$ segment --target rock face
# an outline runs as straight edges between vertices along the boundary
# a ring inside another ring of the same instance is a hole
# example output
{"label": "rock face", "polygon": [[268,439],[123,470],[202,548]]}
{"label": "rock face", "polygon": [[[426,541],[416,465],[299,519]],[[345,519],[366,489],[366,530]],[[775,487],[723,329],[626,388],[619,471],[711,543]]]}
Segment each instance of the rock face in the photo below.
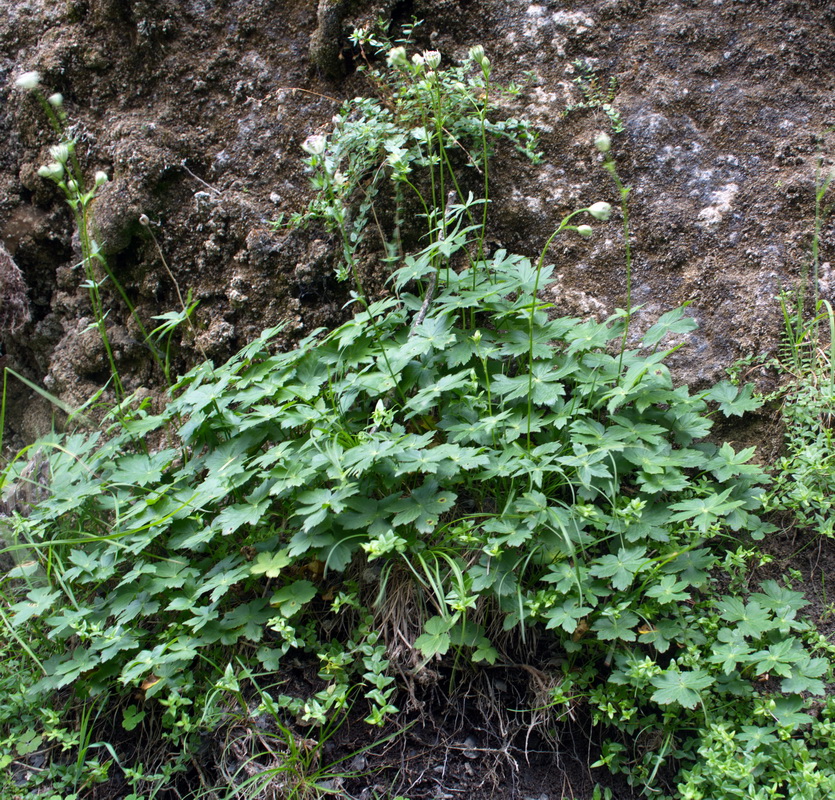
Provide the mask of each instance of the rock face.
{"label": "rock face", "polygon": [[[0,0],[0,243],[0,338],[7,363],[69,402],[80,402],[107,377],[100,354],[85,332],[90,315],[71,218],[53,185],[36,175],[55,139],[37,102],[13,85],[20,73],[38,69],[46,92],[62,92],[85,171],[105,170],[111,178],[95,205],[93,220],[104,253],[142,320],[179,307],[178,292],[200,301],[193,331],[176,343],[175,368],[204,357],[224,359],[266,326],[284,320],[287,347],[306,330],[342,320],[349,289],[332,278],[336,244],[322,230],[277,231],[270,221],[304,208],[311,191],[299,157],[305,137],[325,130],[342,100],[372,91],[365,77],[353,71],[348,36],[353,26],[386,14],[395,29],[415,16],[426,21],[415,33],[416,47],[438,49],[446,60],[462,59],[471,45],[484,44],[498,81],[522,87],[506,111],[532,120],[541,131],[542,164],[530,165],[503,152],[493,165],[491,238],[503,247],[530,255],[537,253],[555,224],[569,210],[601,199],[616,203],[616,191],[592,144],[596,131],[609,130],[621,176],[632,189],[633,301],[642,304],[645,323],[686,300],[701,326],[677,356],[681,380],[713,381],[734,358],[774,347],[781,333],[776,294],[807,275],[815,217],[815,187],[831,169],[835,16],[831,3],[637,0],[405,0],[399,1],[317,0]],[[561,241],[549,254],[561,278],[548,297],[564,313],[606,315],[624,303],[625,283],[622,232],[615,220],[588,241]],[[117,356],[131,387],[162,383],[129,312],[117,294],[105,287]],[[50,421],[13,388],[7,420],[13,442],[30,439]],[[823,220],[821,290],[830,293],[828,254],[833,226]]]}

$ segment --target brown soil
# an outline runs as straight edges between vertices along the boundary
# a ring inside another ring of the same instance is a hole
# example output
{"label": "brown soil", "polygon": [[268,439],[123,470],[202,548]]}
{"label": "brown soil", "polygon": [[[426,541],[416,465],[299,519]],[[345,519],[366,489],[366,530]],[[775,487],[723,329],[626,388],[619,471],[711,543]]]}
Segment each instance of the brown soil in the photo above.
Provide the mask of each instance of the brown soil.
{"label": "brown soil", "polygon": [[[797,284],[806,269],[813,230],[816,175],[830,171],[834,152],[827,132],[835,116],[835,7],[826,0],[539,0],[402,0],[338,2],[339,15],[325,19],[311,0],[0,0],[0,246],[14,259],[0,276],[2,361],[71,404],[83,403],[108,377],[99,337],[88,330],[92,313],[77,265],[80,255],[69,215],[54,187],[35,174],[55,140],[36,102],[13,85],[23,71],[40,70],[46,90],[63,93],[86,169],[105,169],[112,179],[95,205],[95,222],[111,265],[143,319],[178,308],[177,291],[138,216],[146,214],[177,285],[200,301],[196,333],[176,342],[175,372],[203,356],[223,360],[269,325],[285,321],[286,347],[313,327],[340,322],[349,289],[332,278],[336,243],[322,231],[274,231],[269,221],[303,208],[312,193],[300,162],[300,145],[308,135],[325,130],[341,101],[369,90],[362,76],[352,72],[347,36],[354,25],[384,13],[396,27],[414,16],[424,20],[417,43],[439,49],[446,60],[462,59],[472,44],[484,43],[499,81],[525,86],[506,112],[531,119],[541,131],[542,164],[534,166],[509,156],[493,164],[491,238],[510,250],[534,256],[564,213],[597,200],[616,202],[616,192],[591,141],[610,125],[601,108],[563,111],[584,99],[575,82],[578,59],[619,87],[613,102],[626,129],[612,138],[620,174],[630,187],[634,253],[633,296],[647,325],[663,312],[686,301],[700,326],[674,358],[679,379],[699,386],[717,380],[736,358],[773,349],[782,333],[776,293]],[[594,746],[586,739],[548,750],[538,731],[527,757],[518,737],[510,750],[479,728],[480,714],[462,706],[442,726],[410,729],[399,744],[400,778],[410,797],[588,797]],[[616,220],[587,241],[562,241],[549,252],[561,278],[551,300],[565,313],[606,315],[625,302],[623,238]],[[162,379],[124,305],[113,295],[108,326],[128,387],[159,391]],[[52,425],[52,407],[12,380],[8,389],[6,444],[23,445]],[[822,229],[821,295],[835,300],[829,262],[833,225]],[[476,759],[460,753],[469,735],[483,748]],[[21,274],[29,304],[21,300]]]}

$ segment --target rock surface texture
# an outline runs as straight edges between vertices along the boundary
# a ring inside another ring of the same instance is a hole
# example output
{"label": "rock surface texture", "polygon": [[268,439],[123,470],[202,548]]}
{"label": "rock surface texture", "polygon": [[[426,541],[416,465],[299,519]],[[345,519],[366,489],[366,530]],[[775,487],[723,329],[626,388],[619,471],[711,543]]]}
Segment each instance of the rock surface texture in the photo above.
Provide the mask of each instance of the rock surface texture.
{"label": "rock surface texture", "polygon": [[[56,139],[34,98],[13,86],[20,73],[38,70],[46,92],[62,92],[85,171],[105,170],[111,178],[95,205],[94,222],[104,252],[143,320],[178,308],[177,287],[200,301],[194,330],[177,343],[175,368],[207,355],[221,361],[267,326],[285,320],[286,347],[306,331],[343,320],[349,288],[332,277],[336,245],[323,230],[276,231],[270,221],[303,208],[311,193],[301,162],[300,144],[311,134],[325,131],[342,100],[371,91],[367,80],[353,70],[349,31],[383,13],[395,27],[418,17],[417,47],[438,49],[448,62],[463,58],[471,45],[484,44],[498,81],[523,87],[506,105],[507,113],[532,119],[541,132],[542,163],[535,166],[502,152],[492,168],[492,238],[502,247],[533,256],[565,212],[601,199],[616,203],[616,191],[593,145],[594,135],[612,126],[601,104],[589,103],[574,78],[593,73],[604,89],[617,81],[611,103],[624,128],[613,136],[613,150],[623,179],[631,188],[635,303],[643,304],[645,323],[687,300],[700,326],[677,356],[678,376],[697,385],[717,379],[734,358],[776,347],[781,329],[777,291],[796,285],[809,262],[816,179],[830,170],[835,149],[827,131],[835,115],[835,10],[830,2],[702,0],[403,0],[397,2],[281,0],[0,0],[0,243],[20,272],[7,269],[2,290],[16,292],[18,307],[0,311],[2,352],[5,362],[70,403],[82,402],[107,379],[107,363],[89,323],[91,314],[70,216],[54,186],[36,175]],[[624,303],[625,282],[622,233],[616,220],[598,228],[592,240],[563,239],[548,254],[561,278],[548,297],[562,313],[603,316]],[[113,292],[108,320],[114,351],[130,387],[160,387],[161,379],[127,309]],[[50,408],[24,400],[23,387],[14,387],[7,419],[13,441],[28,441],[50,424]],[[824,225],[821,291],[827,295],[831,226]],[[171,271],[164,269],[158,248],[138,219],[145,213]]]}

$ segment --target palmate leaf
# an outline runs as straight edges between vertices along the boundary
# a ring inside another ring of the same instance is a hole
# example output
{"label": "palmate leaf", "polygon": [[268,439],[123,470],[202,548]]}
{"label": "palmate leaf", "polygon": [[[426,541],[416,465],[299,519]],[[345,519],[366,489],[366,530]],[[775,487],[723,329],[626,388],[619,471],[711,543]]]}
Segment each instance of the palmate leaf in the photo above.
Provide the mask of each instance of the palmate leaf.
{"label": "palmate leaf", "polygon": [[566,334],[565,338],[570,344],[567,351],[568,355],[595,350],[599,350],[605,348],[607,344],[615,335],[612,328],[604,323],[599,323],[593,320],[588,320],[575,326]]}
{"label": "palmate leaf", "polygon": [[606,640],[636,641],[637,636],[634,628],[641,621],[634,612],[614,609],[606,609],[591,627],[596,632],[599,639]]}
{"label": "palmate leaf", "polygon": [[291,617],[301,610],[303,606],[315,596],[317,591],[314,585],[309,580],[299,580],[275,592],[270,600],[270,605],[279,608],[280,613],[286,617]]}
{"label": "palmate leaf", "polygon": [[549,363],[535,363],[530,374],[523,374],[511,378],[501,374],[497,375],[493,380],[492,389],[496,395],[503,396],[506,402],[521,398],[526,398],[530,395],[535,404],[551,406],[565,394],[565,388],[560,379],[575,369],[572,363],[559,370],[554,370]]}
{"label": "palmate leaf", "polygon": [[712,494],[704,498],[696,498],[671,504],[670,508],[678,512],[670,516],[670,522],[674,522],[691,520],[703,534],[714,524],[719,522],[722,518],[743,505],[745,501],[728,499],[734,487],[730,487],[719,494]]}
{"label": "palmate leaf", "polygon": [[338,514],[345,509],[347,500],[358,492],[358,484],[349,482],[335,489],[324,488],[311,490],[299,494],[297,501],[296,517],[302,519],[302,531],[309,531],[325,520],[329,514]]}
{"label": "palmate leaf", "polygon": [[748,476],[758,479],[765,477],[760,467],[756,465],[747,463],[754,456],[756,448],[752,446],[737,453],[729,443],[725,442],[706,466],[718,481],[724,482],[735,476],[741,475]]}
{"label": "palmate leaf", "polygon": [[534,326],[532,342],[529,328],[525,325],[524,327],[514,328],[496,334],[496,340],[500,347],[500,354],[504,357],[514,357],[526,355],[532,353],[534,359],[548,359],[552,357],[554,352],[554,337],[551,331],[546,327]]}
{"label": "palmate leaf", "polygon": [[665,672],[651,679],[651,684],[657,688],[652,696],[652,700],[662,705],[676,703],[692,710],[700,701],[700,692],[710,686],[716,681],[705,671],[698,668],[686,671],[680,671],[674,661]]}
{"label": "palmate leaf", "polygon": [[179,453],[171,448],[151,454],[138,454],[126,456],[119,459],[115,468],[109,479],[112,483],[122,483],[132,486],[143,486],[159,483],[164,470]]}
{"label": "palmate leaf", "polygon": [[757,600],[752,600],[746,603],[740,598],[728,596],[716,603],[721,617],[744,635],[757,638],[767,631],[775,627],[771,611],[763,608]]}
{"label": "palmate leaf", "polygon": [[26,600],[13,604],[10,609],[15,612],[12,618],[12,623],[14,627],[18,627],[28,620],[33,617],[42,615],[46,611],[50,610],[54,602],[61,596],[61,592],[57,591],[51,591],[46,587],[30,590],[27,596]]}
{"label": "palmate leaf", "polygon": [[805,654],[805,655],[794,663],[791,676],[781,681],[781,690],[788,694],[799,694],[805,692],[816,695],[825,695],[825,683],[819,679],[829,670],[829,664],[825,658],[812,658]]}
{"label": "palmate leaf", "polygon": [[728,381],[722,381],[714,386],[707,394],[707,398],[717,403],[720,411],[725,417],[736,416],[741,416],[747,412],[754,411],[760,408],[763,404],[763,399],[753,398],[754,384],[747,384],[741,388],[735,386]]}
{"label": "palmate leaf", "polygon": [[400,498],[393,506],[393,510],[397,512],[392,522],[393,526],[397,526],[413,523],[421,533],[429,533],[437,526],[440,516],[452,508],[457,495],[448,491],[440,491],[437,482],[433,480],[428,480],[420,487],[412,491],[409,497]]}
{"label": "palmate leaf", "polygon": [[413,337],[424,340],[425,344],[421,348],[421,352],[428,352],[428,349],[443,350],[451,345],[457,337],[452,329],[452,320],[449,314],[426,317],[419,325],[415,326],[412,333]]}
{"label": "palmate leaf", "polygon": [[226,507],[214,520],[213,526],[220,529],[224,536],[229,535],[244,525],[254,525],[259,522],[270,506],[270,500],[263,500],[258,503],[241,503]]}
{"label": "palmate leaf", "polygon": [[276,578],[281,574],[281,570],[290,565],[293,561],[288,554],[287,548],[283,548],[275,553],[263,552],[259,553],[251,564],[249,570],[252,575],[264,575],[268,578]]}
{"label": "palmate leaf", "polygon": [[214,603],[227,592],[229,588],[249,575],[249,565],[241,562],[240,557],[236,555],[228,556],[217,563],[206,575],[193,596],[199,597],[210,591],[210,599]]}
{"label": "palmate leaf", "polygon": [[715,644],[708,658],[709,662],[719,665],[725,675],[729,675],[735,671],[740,663],[747,663],[748,657],[752,652],[745,640],[745,634],[739,629],[722,627],[717,634],[718,641],[722,644]]}
{"label": "palmate leaf", "polygon": [[454,620],[443,618],[439,616],[434,616],[427,620],[424,626],[425,633],[421,634],[415,641],[415,645],[427,659],[437,655],[445,655],[449,649],[451,642],[450,632]]}
{"label": "palmate leaf", "polygon": [[642,339],[643,347],[654,347],[668,334],[677,333],[681,334],[689,332],[698,328],[698,323],[691,317],[684,316],[688,304],[686,303],[681,306],[665,313],[649,329]]}
{"label": "palmate leaf", "polygon": [[408,402],[405,407],[410,410],[405,419],[411,419],[416,415],[426,412],[436,404],[441,396],[448,392],[459,389],[470,382],[470,370],[463,370],[444,376],[419,390]]}
{"label": "palmate leaf", "polygon": [[586,487],[590,486],[594,478],[611,478],[611,472],[609,466],[611,462],[611,454],[604,449],[590,450],[582,444],[576,442],[573,446],[574,456],[561,456],[556,461],[568,467],[573,467],[577,478],[582,485]]}
{"label": "palmate leaf", "polygon": [[600,558],[592,566],[590,570],[592,575],[603,578],[610,577],[612,587],[620,591],[631,585],[635,575],[648,563],[646,557],[646,547],[621,547],[617,555],[607,555]]}
{"label": "palmate leaf", "polygon": [[568,598],[561,605],[551,607],[543,616],[547,620],[546,628],[549,629],[559,627],[568,634],[574,634],[581,619],[589,614],[594,610],[591,607],[582,605],[576,598]]}
{"label": "palmate leaf", "polygon": [[265,598],[259,598],[250,602],[241,604],[226,614],[221,621],[221,627],[225,629],[235,631],[239,637],[243,637],[254,642],[259,642],[263,638],[265,624],[273,616],[273,612],[268,606]]}
{"label": "palmate leaf", "polygon": [[651,586],[646,592],[646,596],[655,598],[659,604],[664,605],[684,602],[691,596],[687,590],[688,586],[686,582],[677,580],[674,575],[663,575],[658,584]]}
{"label": "palmate leaf", "polygon": [[48,670],[50,684],[54,689],[58,689],[76,680],[83,674],[95,668],[100,662],[99,656],[79,645],[75,647],[69,659],[65,655],[57,656],[57,663],[50,663],[54,659],[49,659],[45,665]]}
{"label": "palmate leaf", "polygon": [[700,586],[708,581],[710,575],[710,571],[716,564],[719,559],[706,548],[698,548],[680,553],[671,561],[662,566],[664,573],[674,573],[679,575],[680,579],[694,586]]}

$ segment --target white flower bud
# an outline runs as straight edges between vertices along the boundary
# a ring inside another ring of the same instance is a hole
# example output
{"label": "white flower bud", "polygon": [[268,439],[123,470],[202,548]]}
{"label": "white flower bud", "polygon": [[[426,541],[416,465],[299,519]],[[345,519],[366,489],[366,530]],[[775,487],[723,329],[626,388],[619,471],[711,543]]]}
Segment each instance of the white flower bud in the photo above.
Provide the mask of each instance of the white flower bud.
{"label": "white flower bud", "polygon": [[390,50],[387,58],[387,62],[390,67],[403,67],[408,65],[408,60],[407,60],[405,47],[399,46]]}
{"label": "white flower bud", "polygon": [[109,180],[108,176],[105,172],[100,170],[96,172],[94,179],[96,188],[107,183]]}
{"label": "white flower bud", "polygon": [[594,231],[592,227],[583,223],[576,228],[578,234],[584,238],[588,238],[592,236]]}
{"label": "white flower bud", "polygon": [[16,87],[25,90],[34,90],[38,88],[41,78],[40,73],[36,71],[30,71],[22,74],[16,79],[15,83]]}
{"label": "white flower bud", "polygon": [[611,146],[611,140],[608,134],[601,132],[595,137],[594,143],[595,147],[602,153],[609,153]]}
{"label": "white flower bud", "polygon": [[435,50],[430,50],[423,53],[424,60],[429,68],[435,70],[440,66],[441,60],[441,55],[439,51]]}
{"label": "white flower bud", "polygon": [[53,93],[48,99],[49,104],[55,108],[60,108],[63,104],[63,98],[62,94],[58,93]]}
{"label": "white flower bud", "polygon": [[54,162],[47,165],[40,167],[37,174],[41,177],[55,181],[60,181],[64,175],[64,165]]}
{"label": "white flower bud", "polygon": [[485,52],[483,46],[477,45],[470,48],[469,53],[470,59],[480,65],[485,57]]}
{"label": "white flower bud", "polygon": [[596,202],[586,209],[594,218],[603,221],[608,220],[612,212],[612,206],[606,202]]}
{"label": "white flower bud", "polygon": [[67,144],[61,142],[60,144],[51,146],[49,150],[51,157],[57,162],[65,165],[70,155],[70,150]]}
{"label": "white flower bud", "polygon": [[325,151],[327,144],[327,138],[322,135],[312,135],[305,140],[302,145],[302,149],[311,155],[315,156],[320,155]]}
{"label": "white flower bud", "polygon": [[418,72],[422,69],[425,63],[424,57],[419,54],[414,54],[411,60],[413,65],[418,68]]}
{"label": "white flower bud", "polygon": [[144,213],[140,215],[138,220],[141,225],[145,227],[150,227],[150,222],[149,217]]}
{"label": "white flower bud", "polygon": [[67,187],[68,191],[74,194],[78,192],[79,188],[78,183],[73,179],[67,180]]}

